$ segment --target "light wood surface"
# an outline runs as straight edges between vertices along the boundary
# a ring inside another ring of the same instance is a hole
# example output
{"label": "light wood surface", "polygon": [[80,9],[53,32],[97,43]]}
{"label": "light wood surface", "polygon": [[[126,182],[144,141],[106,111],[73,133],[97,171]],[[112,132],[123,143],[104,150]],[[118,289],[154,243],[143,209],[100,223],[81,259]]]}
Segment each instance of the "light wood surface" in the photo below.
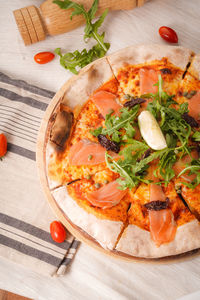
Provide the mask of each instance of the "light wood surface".
{"label": "light wood surface", "polygon": [[[69,270],[63,277],[55,278],[49,278],[8,260],[0,258],[0,288],[38,300],[64,300],[68,299],[79,300],[88,300],[92,299],[99,300],[130,300],[134,299],[163,300],[183,300],[200,299],[200,278],[199,274],[200,256],[181,262],[165,264],[151,264],[133,263],[112,258],[97,251],[85,243],[82,243]],[[22,7],[34,5],[39,7],[43,0],[10,0],[0,2],[0,59],[1,71],[14,78],[23,80],[40,87],[57,92],[63,84],[71,77],[71,73],[60,66],[58,57],[48,64],[44,65],[39,65],[34,62],[33,58],[35,54],[41,51],[52,51],[57,47],[61,47],[65,51],[81,50],[87,46],[92,47],[92,41],[86,46],[82,38],[83,26],[65,34],[47,38],[43,41],[25,47],[17,28],[12,11]],[[106,32],[106,41],[111,43],[109,54],[130,45],[142,43],[152,43],[167,44],[159,37],[158,30],[160,26],[169,26],[176,30],[179,37],[179,45],[189,48],[196,52],[200,52],[199,35],[200,12],[199,7],[199,0],[151,0],[141,7],[126,11],[116,11],[110,12],[103,23],[102,30]],[[38,193],[37,197],[41,196],[41,204],[44,208],[44,220],[48,212],[54,221],[55,215],[49,211],[49,206],[43,195]],[[24,192],[19,187],[19,193]],[[29,194],[26,201],[30,201]],[[38,181],[38,190],[41,187]]]}
{"label": "light wood surface", "polygon": [[[52,115],[56,112],[57,108],[61,101],[64,97],[65,93],[69,86],[73,86],[74,82],[79,78],[75,75],[64,84],[61,88],[56,94],[50,103],[44,115],[38,135],[36,154],[36,159],[39,172],[40,181],[47,200],[50,206],[57,217],[74,236],[79,240],[83,242],[96,249],[102,253],[116,258],[134,262],[147,263],[167,263],[180,260],[190,259],[199,254],[199,250],[192,251],[186,254],[156,259],[147,259],[139,258],[114,250],[112,251],[106,250],[102,247],[91,237],[79,228],[70,222],[70,221],[57,204],[49,189],[46,171],[46,145],[49,138],[49,130],[50,124],[49,120],[52,119]],[[87,71],[89,66],[95,65],[97,61],[94,61],[94,62],[82,69],[79,74],[82,74]],[[98,60],[98,61],[106,59],[102,58]]]}
{"label": "light wood surface", "polygon": [[[45,0],[40,6],[40,11],[34,6],[30,6],[19,9],[14,11],[14,14],[18,28],[23,39],[25,45],[29,45],[45,39],[45,35],[56,35],[70,31],[76,28],[84,23],[85,19],[81,16],[74,16],[71,21],[70,16],[73,10],[66,10],[60,9],[58,5],[51,2],[54,0]],[[144,4],[145,0],[99,0],[99,7],[97,13],[97,15],[101,14],[107,7],[110,10],[129,10]],[[78,3],[82,3],[87,10],[92,6],[93,0],[79,0]]]}
{"label": "light wood surface", "polygon": [[13,293],[3,290],[0,289],[0,300],[32,300],[29,298],[27,298]]}

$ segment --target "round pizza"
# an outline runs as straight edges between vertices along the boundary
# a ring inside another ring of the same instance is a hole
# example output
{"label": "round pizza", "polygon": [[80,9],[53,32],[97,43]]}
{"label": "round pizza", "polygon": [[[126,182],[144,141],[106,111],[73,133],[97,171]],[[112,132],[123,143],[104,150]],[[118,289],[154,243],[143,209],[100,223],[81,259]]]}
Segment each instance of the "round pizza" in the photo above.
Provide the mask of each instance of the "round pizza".
{"label": "round pizza", "polygon": [[82,70],[78,76],[73,77],[59,93],[59,100],[50,117],[45,135],[45,170],[48,181],[48,189],[67,219],[80,233],[84,234],[104,248],[115,253],[145,258],[157,258],[175,255],[200,248],[200,90],[200,56],[188,49],[176,46],[154,45],[141,45],[129,47],[96,61]]}

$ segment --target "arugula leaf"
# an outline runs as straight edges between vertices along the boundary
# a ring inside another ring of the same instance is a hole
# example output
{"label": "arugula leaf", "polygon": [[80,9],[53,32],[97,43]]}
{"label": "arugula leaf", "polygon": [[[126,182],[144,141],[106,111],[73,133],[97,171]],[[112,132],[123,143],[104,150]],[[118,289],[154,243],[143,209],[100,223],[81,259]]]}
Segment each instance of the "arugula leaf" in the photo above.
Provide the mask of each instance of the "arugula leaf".
{"label": "arugula leaf", "polygon": [[160,157],[159,164],[159,172],[161,176],[162,176],[165,183],[165,186],[167,186],[170,181],[175,175],[175,173],[172,167],[176,161],[176,155],[174,151],[175,150],[167,149],[166,150]]}
{"label": "arugula leaf", "polygon": [[196,142],[200,142],[200,132],[198,131],[197,131],[192,135],[192,140],[193,138]]}
{"label": "arugula leaf", "polygon": [[77,67],[81,68],[85,66],[91,62],[91,60],[94,60],[99,55],[96,55],[94,47],[88,51],[85,49],[84,49],[80,52],[77,50],[73,52],[65,53],[67,54],[62,55],[61,50],[60,48],[56,48],[55,51],[56,54],[60,56],[60,63],[64,68],[69,70],[70,71],[75,74],[79,74],[78,73]]}
{"label": "arugula leaf", "polygon": [[[98,136],[98,134],[108,135],[111,139],[111,140],[119,143],[122,140],[126,139],[131,138],[135,135],[135,130],[133,126],[139,110],[139,105],[137,105],[130,109],[123,107],[120,111],[121,113],[119,117],[111,113],[106,115],[105,122],[105,128],[100,127],[94,130],[95,131],[90,131],[94,136]],[[122,131],[121,133],[120,129],[124,129],[126,134],[122,136]]]}
{"label": "arugula leaf", "polygon": [[135,175],[127,168],[122,167],[119,162],[120,161],[115,161],[106,151],[105,157],[106,163],[109,169],[114,172],[119,174],[121,177],[122,178],[118,178],[117,181],[120,184],[119,189],[123,190],[129,188],[130,190],[134,187],[137,186],[140,181],[143,182],[147,183],[151,182],[149,180],[145,180],[139,175]]}
{"label": "arugula leaf", "polygon": [[196,188],[200,183],[200,159],[196,160],[192,160],[191,165],[187,164],[186,168],[185,168],[179,173],[177,177],[179,177],[183,174],[189,171],[189,175],[195,174],[196,176],[196,178],[190,183],[182,182],[183,184],[192,189]]}
{"label": "arugula leaf", "polygon": [[123,160],[119,160],[120,165],[123,166],[133,165],[137,163],[137,162],[142,156],[147,149],[149,149],[149,147],[144,143],[133,139],[129,139],[128,141],[128,145],[124,147],[124,149],[119,152],[120,156],[121,156],[125,159]]}
{"label": "arugula leaf", "polygon": [[135,185],[135,183],[134,181],[129,175],[124,168],[121,167],[118,162],[116,162],[106,151],[105,157],[106,163],[110,170],[114,172],[119,174],[124,180],[122,182],[121,189],[125,189],[128,188],[132,189]]}
{"label": "arugula leaf", "polygon": [[69,0],[65,0],[61,1],[59,0],[55,0],[52,2],[56,4],[62,9],[73,9],[71,15],[71,19],[76,15],[83,15],[86,21],[86,25],[84,31],[84,40],[86,43],[88,39],[92,38],[96,40],[98,44],[94,45],[90,50],[83,49],[82,51],[75,50],[77,51],[67,53],[62,56],[60,48],[55,49],[55,53],[60,56],[60,64],[66,69],[70,70],[72,73],[77,74],[79,70],[76,68],[81,68],[85,66],[96,59],[104,56],[108,50],[111,44],[104,42],[105,32],[101,34],[98,33],[98,29],[102,24],[108,12],[106,9],[96,22],[92,23],[92,21],[95,17],[98,7],[98,0],[94,0],[93,4],[89,11],[86,11],[83,5]]}
{"label": "arugula leaf", "polygon": [[173,96],[168,95],[167,93],[162,90],[162,79],[160,75],[159,78],[158,83],[154,84],[158,86],[158,92],[154,94],[150,94],[142,95],[142,97],[149,97],[154,100],[148,104],[147,109],[152,113],[159,123],[160,126],[163,133],[167,135],[168,140],[167,141],[168,147],[175,147],[175,141],[180,141],[181,145],[178,149],[183,151],[184,153],[188,153],[188,145],[189,139],[191,132],[191,127],[182,117],[183,114],[188,112],[188,104],[184,103],[180,105],[178,111],[173,107],[169,107],[173,104],[178,104],[173,100]]}

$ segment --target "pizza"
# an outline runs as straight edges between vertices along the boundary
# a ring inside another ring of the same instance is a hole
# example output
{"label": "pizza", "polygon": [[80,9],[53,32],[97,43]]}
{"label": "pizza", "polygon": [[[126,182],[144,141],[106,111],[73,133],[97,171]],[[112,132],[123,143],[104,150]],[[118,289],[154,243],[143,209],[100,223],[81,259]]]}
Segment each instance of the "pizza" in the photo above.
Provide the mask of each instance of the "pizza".
{"label": "pizza", "polygon": [[59,100],[48,121],[45,140],[45,170],[51,195],[72,226],[105,249],[116,253],[145,258],[157,258],[175,255],[200,248],[200,107],[200,56],[188,49],[176,46],[154,45],[139,45],[129,47],[96,61],[82,70],[78,76],[73,77],[61,91],[59,95]]}

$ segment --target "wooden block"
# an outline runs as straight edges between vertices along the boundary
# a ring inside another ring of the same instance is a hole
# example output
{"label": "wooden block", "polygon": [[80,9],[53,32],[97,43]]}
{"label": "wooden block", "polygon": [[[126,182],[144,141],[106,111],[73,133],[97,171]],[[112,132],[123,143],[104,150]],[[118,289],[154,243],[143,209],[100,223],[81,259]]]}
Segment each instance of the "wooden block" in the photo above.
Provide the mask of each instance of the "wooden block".
{"label": "wooden block", "polygon": [[30,300],[32,299],[21,296],[18,295],[4,290],[0,290],[0,300]]}
{"label": "wooden block", "polygon": [[137,3],[138,8],[139,7],[143,6],[146,1],[144,0],[138,0]]}
{"label": "wooden block", "polygon": [[109,8],[111,10],[127,10],[135,8],[137,5],[137,0],[122,0],[124,1],[118,0],[109,0],[111,1],[105,0],[99,0],[99,10],[100,8],[103,12],[106,8]]}
{"label": "wooden block", "polygon": [[29,13],[26,7],[24,8],[21,9],[22,16],[23,14],[24,21],[29,32],[30,37],[31,39],[31,43],[35,43],[39,41],[38,40],[34,26]]}
{"label": "wooden block", "polygon": [[26,26],[25,22],[24,21],[23,16],[20,9],[18,10],[16,10],[12,13],[14,13],[15,20],[17,24],[18,28],[23,39],[25,45],[29,45],[32,44],[32,43],[28,29]]}
{"label": "wooden block", "polygon": [[37,36],[38,41],[44,40],[46,36],[45,30],[38,10],[35,6],[28,6],[27,9],[30,15],[33,25],[34,28]]}

